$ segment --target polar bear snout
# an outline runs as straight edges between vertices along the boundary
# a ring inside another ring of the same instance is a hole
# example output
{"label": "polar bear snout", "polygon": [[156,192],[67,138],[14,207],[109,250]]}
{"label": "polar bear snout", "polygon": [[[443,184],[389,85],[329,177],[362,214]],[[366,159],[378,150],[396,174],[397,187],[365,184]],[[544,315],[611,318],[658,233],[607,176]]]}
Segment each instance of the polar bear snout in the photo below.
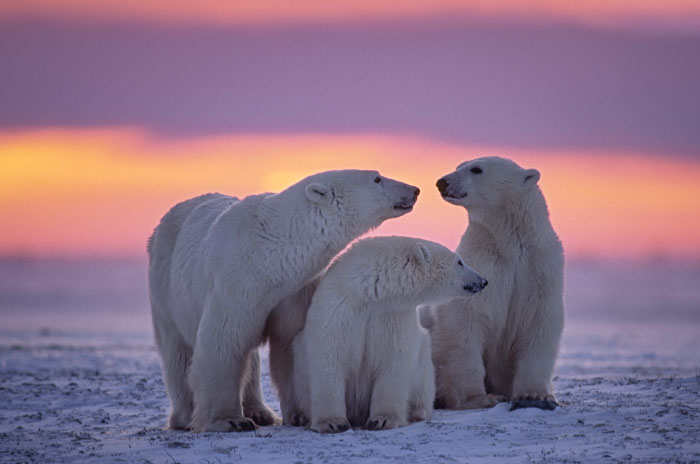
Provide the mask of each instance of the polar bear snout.
{"label": "polar bear snout", "polygon": [[413,191],[409,195],[401,197],[401,198],[398,202],[393,205],[394,209],[401,210],[410,210],[415,204],[420,193],[420,189],[416,187],[411,187]]}
{"label": "polar bear snout", "polygon": [[437,181],[436,185],[442,197],[447,200],[452,199],[460,199],[466,197],[467,193],[457,186],[456,187],[454,182],[450,182],[449,176],[444,176]]}
{"label": "polar bear snout", "polygon": [[481,279],[477,282],[468,284],[463,286],[464,290],[471,294],[476,294],[480,292],[488,285],[488,281],[483,278],[479,278]]}

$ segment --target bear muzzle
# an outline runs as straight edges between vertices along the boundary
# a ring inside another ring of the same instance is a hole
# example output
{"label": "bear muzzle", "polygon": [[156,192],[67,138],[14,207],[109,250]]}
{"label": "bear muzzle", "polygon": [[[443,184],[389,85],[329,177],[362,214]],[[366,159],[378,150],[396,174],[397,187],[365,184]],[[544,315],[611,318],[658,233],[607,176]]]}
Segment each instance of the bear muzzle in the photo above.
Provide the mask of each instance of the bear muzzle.
{"label": "bear muzzle", "polygon": [[446,199],[458,199],[466,197],[468,193],[462,193],[456,194],[450,191],[450,182],[444,177],[439,179],[436,183],[436,185],[442,197]]}
{"label": "bear muzzle", "polygon": [[398,203],[394,204],[393,208],[397,210],[408,210],[412,209],[416,202],[418,196],[420,192],[420,189],[416,187],[413,188],[413,193],[412,197],[402,197]]}
{"label": "bear muzzle", "polygon": [[488,281],[485,279],[481,278],[480,282],[466,285],[465,284],[463,288],[469,293],[472,294],[476,294],[480,292],[488,285]]}

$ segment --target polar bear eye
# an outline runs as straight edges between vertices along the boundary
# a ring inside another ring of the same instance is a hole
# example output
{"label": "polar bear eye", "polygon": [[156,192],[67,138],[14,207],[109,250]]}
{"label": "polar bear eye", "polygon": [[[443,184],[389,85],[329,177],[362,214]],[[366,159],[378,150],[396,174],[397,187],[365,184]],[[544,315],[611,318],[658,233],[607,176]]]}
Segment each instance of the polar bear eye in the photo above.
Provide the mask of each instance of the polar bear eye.
{"label": "polar bear eye", "polygon": [[374,179],[375,184],[376,183],[380,183],[381,182],[381,178],[380,176],[376,176]]}
{"label": "polar bear eye", "polygon": [[479,167],[473,167],[470,171],[471,173],[476,174],[481,174],[483,172],[481,168]]}
{"label": "polar bear eye", "polygon": [[461,267],[463,267],[463,262],[460,260],[458,260],[458,265]]}

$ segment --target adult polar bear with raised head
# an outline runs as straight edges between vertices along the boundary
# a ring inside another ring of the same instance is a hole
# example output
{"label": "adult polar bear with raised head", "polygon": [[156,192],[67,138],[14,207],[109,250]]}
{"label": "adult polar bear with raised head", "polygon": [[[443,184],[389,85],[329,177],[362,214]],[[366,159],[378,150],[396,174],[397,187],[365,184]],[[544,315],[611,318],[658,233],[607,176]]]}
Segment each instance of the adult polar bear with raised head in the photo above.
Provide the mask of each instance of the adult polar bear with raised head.
{"label": "adult polar bear with raised head", "polygon": [[162,219],[149,240],[149,284],[155,339],[162,361],[166,387],[172,408],[168,426],[174,429],[192,428],[196,431],[243,431],[278,422],[278,418],[263,402],[260,383],[259,347],[268,315],[283,299],[291,298],[326,267],[332,258],[354,239],[388,219],[400,216],[411,210],[419,192],[417,188],[382,176],[376,171],[342,170],[314,174],[276,194],[252,195],[241,200],[220,194],[207,194],[177,204]]}
{"label": "adult polar bear with raised head", "polygon": [[411,422],[428,419],[432,416],[435,388],[429,335],[419,324],[416,306],[427,301],[443,301],[466,297],[482,290],[487,282],[450,250],[434,242],[404,237],[376,237],[359,241],[333,263],[321,280],[313,296],[304,328],[293,342],[294,358],[293,383],[296,405],[284,409],[295,411],[299,418],[288,422],[309,425],[311,429],[323,433],[341,432],[351,427],[364,427],[375,430],[404,426]]}
{"label": "adult polar bear with raised head", "polygon": [[473,298],[435,308],[430,315],[431,334],[437,389],[436,406],[454,409],[484,408],[506,399],[513,401],[513,407],[534,406],[549,410],[556,407],[551,380],[564,323],[563,290],[563,248],[550,222],[545,199],[537,184],[540,177],[538,170],[522,168],[510,160],[497,157],[486,157],[462,163],[456,171],[437,180],[437,186],[445,201],[467,208],[469,223],[456,252],[489,279],[491,283],[487,289]]}

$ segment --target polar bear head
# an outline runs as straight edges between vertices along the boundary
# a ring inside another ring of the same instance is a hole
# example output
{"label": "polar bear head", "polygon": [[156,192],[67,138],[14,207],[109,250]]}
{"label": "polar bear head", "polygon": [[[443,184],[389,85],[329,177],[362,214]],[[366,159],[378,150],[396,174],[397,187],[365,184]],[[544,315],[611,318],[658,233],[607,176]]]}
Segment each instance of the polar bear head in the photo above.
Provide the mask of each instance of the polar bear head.
{"label": "polar bear head", "polygon": [[382,176],[378,171],[351,170],[326,171],[312,175],[301,181],[306,201],[319,209],[325,219],[334,217],[342,221],[345,227],[353,230],[347,231],[357,236],[380,225],[385,220],[401,216],[411,211],[420,192],[419,188]]}
{"label": "polar bear head", "polygon": [[490,209],[501,208],[508,199],[520,197],[535,188],[540,177],[540,173],[534,169],[523,169],[514,162],[508,159],[497,157],[484,157],[465,162],[459,165],[455,171],[439,179],[436,185],[443,198],[450,203],[468,208],[479,207]]}
{"label": "polar bear head", "polygon": [[326,276],[332,276],[338,289],[343,288],[348,298],[355,299],[359,298],[368,303],[381,301],[384,306],[402,310],[415,308],[418,304],[428,302],[438,302],[467,297],[483,290],[488,283],[482,276],[465,264],[459,256],[440,244],[426,240],[393,236],[368,238],[358,241],[332,265]]}

